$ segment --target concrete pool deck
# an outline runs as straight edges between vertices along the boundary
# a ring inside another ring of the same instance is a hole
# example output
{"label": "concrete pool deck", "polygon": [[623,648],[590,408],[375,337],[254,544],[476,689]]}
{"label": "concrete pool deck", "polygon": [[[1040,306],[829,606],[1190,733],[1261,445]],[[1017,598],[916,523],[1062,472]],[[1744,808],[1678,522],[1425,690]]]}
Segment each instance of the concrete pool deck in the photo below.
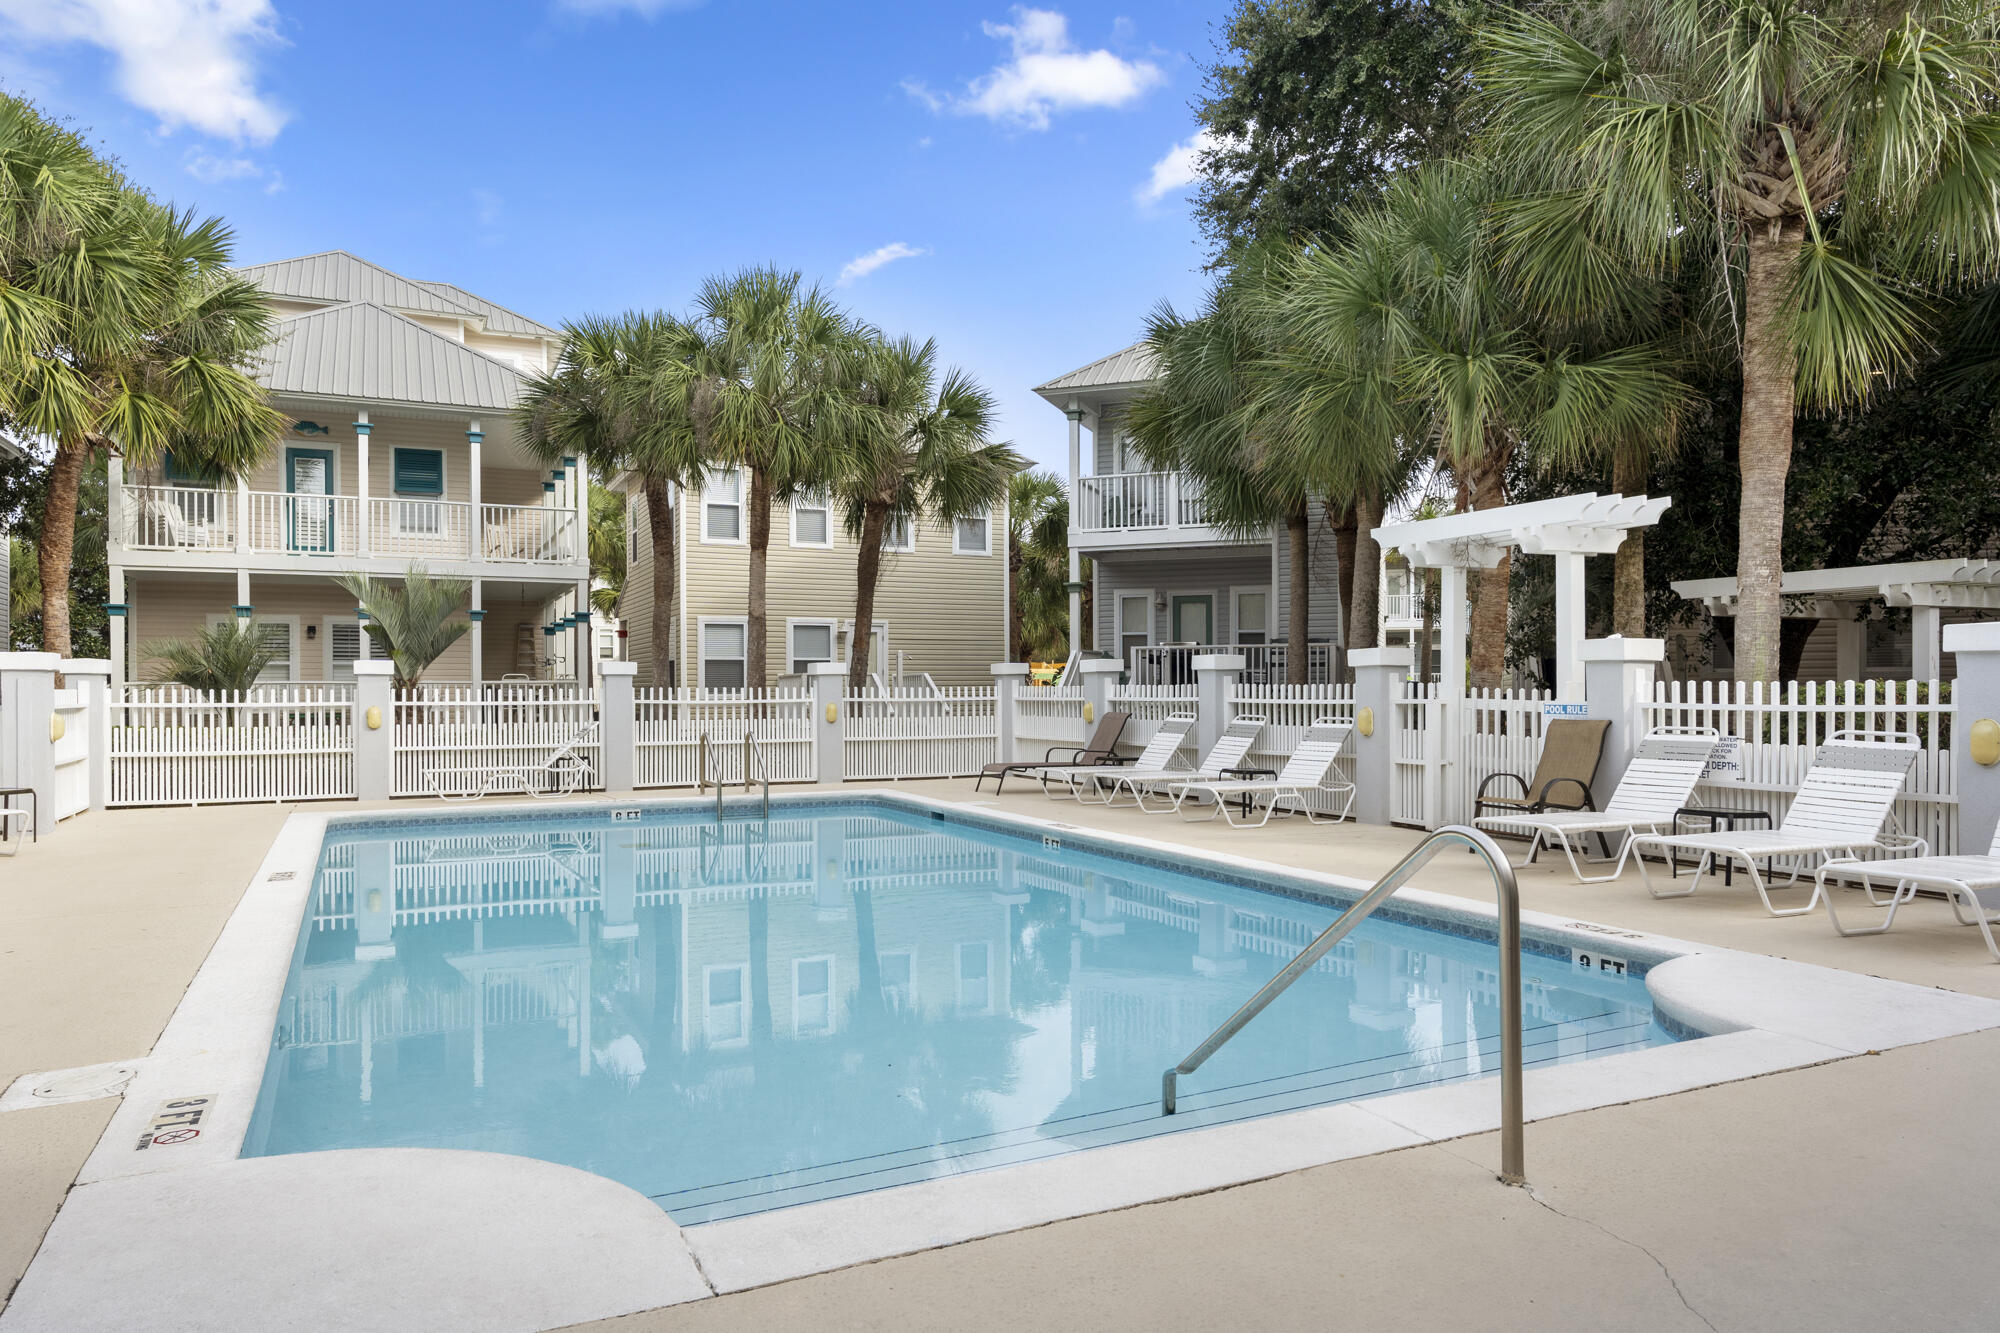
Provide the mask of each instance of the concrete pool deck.
{"label": "concrete pool deck", "polygon": [[[1050,1327],[1132,1326],[1166,1320],[1274,1326],[1370,1313],[1405,1327],[1519,1321],[1559,1327],[1700,1327],[1702,1315],[1716,1327],[1864,1327],[1919,1315],[1923,1327],[1993,1323],[1994,1305],[1976,1275],[2000,1234],[1986,1202],[1999,1175],[1979,1150],[2000,1085],[2000,1035],[1988,1032],[1531,1124],[1528,1162],[1535,1198],[1492,1182],[1490,1135],[1369,1157],[1189,1198],[1054,1224],[621,1320],[616,1328],[759,1327],[797,1316],[859,1326],[942,1327],[988,1323],[997,1300]],[[145,1055],[289,811],[275,806],[117,812],[80,819],[0,870],[0,1078]],[[1657,903],[1635,881],[1580,888],[1548,864],[1522,873],[1528,908],[1986,996],[2000,996],[2000,970],[1941,903],[1919,902],[1887,937],[1839,940],[1821,918],[1769,919],[1743,887]],[[15,1206],[0,1212],[0,1289],[11,1289],[118,1102],[105,1099],[0,1114],[0,1186]],[[1286,826],[1248,832],[1008,794],[994,807],[1345,875],[1371,877],[1404,853],[1418,835],[1404,830]],[[1446,857],[1418,881],[1426,889],[1490,900],[1488,882],[1470,858]],[[1451,1264],[1426,1263],[1420,1303],[1392,1258],[1444,1253]],[[957,782],[904,784],[904,789],[946,800],[990,801]],[[226,1295],[213,1308],[180,1313],[189,1324],[225,1326]],[[574,1266],[555,1266],[543,1281],[575,1282]],[[173,1262],[173,1239],[163,1234],[160,1262]]]}

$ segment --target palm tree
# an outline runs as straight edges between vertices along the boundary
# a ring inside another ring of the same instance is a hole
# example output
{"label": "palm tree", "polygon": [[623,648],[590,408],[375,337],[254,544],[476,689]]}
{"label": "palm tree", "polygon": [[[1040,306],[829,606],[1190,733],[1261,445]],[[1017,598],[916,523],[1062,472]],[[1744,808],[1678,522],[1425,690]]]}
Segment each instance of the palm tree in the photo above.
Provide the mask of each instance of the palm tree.
{"label": "palm tree", "polygon": [[235,476],[264,457],[281,435],[285,422],[245,370],[250,357],[269,341],[273,317],[256,287],[229,273],[232,234],[217,218],[202,220],[161,205],[92,156],[77,136],[48,123],[20,100],[0,96],[0,411],[26,432],[50,438],[55,446],[38,547],[44,649],[71,655],[69,583],[80,481],[92,456],[116,450],[135,463],[151,462],[169,451],[216,476]]}
{"label": "palm tree", "polygon": [[374,648],[393,663],[395,688],[408,691],[418,685],[424,671],[472,627],[469,619],[450,619],[469,604],[470,583],[463,579],[434,579],[419,565],[410,565],[399,585],[376,580],[364,574],[342,576],[337,582],[354,596],[367,617],[364,627]]}
{"label": "palm tree", "polygon": [[1877,383],[1906,369],[1927,338],[1927,297],[1989,279],[2000,269],[2000,155],[1993,130],[2000,91],[2000,46],[1987,0],[1889,4],[1812,0],[1682,0],[1657,5],[1573,0],[1499,18],[1478,71],[1490,141],[1511,174],[1538,187],[1507,210],[1504,230],[1525,287],[1547,302],[1578,309],[1632,269],[1661,275],[1693,262],[1712,271],[1713,306],[1726,313],[1742,372],[1736,679],[1775,680],[1779,672],[1781,544],[1796,411],[1852,406]]}
{"label": "palm tree", "polygon": [[1008,496],[1009,480],[1027,462],[1008,445],[987,440],[994,413],[993,397],[956,367],[938,376],[936,342],[868,337],[847,349],[847,388],[860,410],[845,418],[849,431],[832,490],[842,505],[846,529],[858,539],[854,623],[849,639],[848,690],[858,695],[865,685],[883,543],[891,522],[914,524],[927,518],[950,524],[957,519],[987,514]]}
{"label": "palm tree", "polygon": [[[706,459],[705,445],[687,388],[695,357],[703,350],[699,332],[681,320],[659,313],[630,312],[614,318],[589,318],[564,325],[563,349],[556,370],[531,376],[515,418],[527,449],[546,463],[568,456],[586,459],[594,473],[608,477],[629,471],[636,479],[646,507],[653,580],[651,607],[652,684],[666,686],[674,634],[674,595],[678,554],[674,498],[699,485]],[[596,499],[593,495],[592,538],[596,538]]]}
{"label": "palm tree", "polygon": [[626,536],[627,517],[625,495],[592,482],[590,490],[586,542],[593,583],[590,595],[593,609],[606,616],[615,615],[626,575],[628,559]]}
{"label": "palm tree", "polygon": [[1053,660],[1064,656],[1068,631],[1067,576],[1069,508],[1062,478],[1049,471],[1031,469],[1018,471],[1009,478],[1008,526],[1010,594],[1009,601],[1009,654],[1012,661]]}
{"label": "palm tree", "polygon": [[233,618],[185,639],[165,641],[155,650],[159,666],[154,678],[211,694],[240,693],[253,687],[264,670],[279,658],[258,623]]}

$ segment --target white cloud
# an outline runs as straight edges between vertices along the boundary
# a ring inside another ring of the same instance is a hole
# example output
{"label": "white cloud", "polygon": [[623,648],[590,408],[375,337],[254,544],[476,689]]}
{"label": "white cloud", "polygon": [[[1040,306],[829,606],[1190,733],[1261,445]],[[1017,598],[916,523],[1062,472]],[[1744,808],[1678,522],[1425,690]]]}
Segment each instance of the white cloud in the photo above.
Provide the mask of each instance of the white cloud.
{"label": "white cloud", "polygon": [[1159,68],[1146,60],[1126,60],[1106,49],[1079,51],[1069,39],[1067,18],[1058,11],[1015,7],[1011,24],[983,23],[987,36],[1008,42],[1012,57],[967,84],[962,94],[937,94],[921,83],[906,79],[903,88],[935,112],[947,109],[1029,129],[1046,130],[1053,113],[1086,108],[1114,108],[1128,104],[1165,78]]}
{"label": "white cloud", "polygon": [[1135,191],[1135,197],[1141,204],[1152,204],[1199,179],[1199,158],[1203,153],[1216,146],[1218,140],[1212,132],[1203,129],[1184,141],[1175,145],[1153,165],[1147,182]]}
{"label": "white cloud", "polygon": [[642,18],[651,19],[664,12],[697,7],[703,0],[557,0],[557,7],[570,12],[591,17],[632,13]]}
{"label": "white cloud", "polygon": [[271,0],[0,0],[0,13],[14,38],[26,45],[90,44],[105,50],[114,60],[114,79],[120,93],[133,104],[159,117],[163,131],[188,127],[219,138],[264,143],[275,137],[288,117],[256,84],[256,49],[278,41]]}
{"label": "white cloud", "polygon": [[268,168],[249,157],[216,155],[200,149],[190,149],[183,159],[184,169],[197,180],[207,184],[262,181],[265,194],[274,194],[283,189],[283,175],[275,169]]}
{"label": "white cloud", "polygon": [[837,279],[837,285],[846,286],[888,264],[901,259],[923,256],[930,252],[926,249],[914,247],[899,241],[882,246],[873,252],[856,257],[843,267]]}

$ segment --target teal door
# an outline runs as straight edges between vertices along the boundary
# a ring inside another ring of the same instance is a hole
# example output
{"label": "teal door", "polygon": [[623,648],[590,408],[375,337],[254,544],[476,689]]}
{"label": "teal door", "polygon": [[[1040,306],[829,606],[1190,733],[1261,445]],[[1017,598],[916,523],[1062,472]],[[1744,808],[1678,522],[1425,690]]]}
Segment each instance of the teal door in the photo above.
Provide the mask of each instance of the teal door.
{"label": "teal door", "polygon": [[291,550],[310,553],[332,553],[335,549],[334,515],[331,500],[331,476],[333,457],[331,451],[293,448],[286,454],[287,502],[287,544]]}

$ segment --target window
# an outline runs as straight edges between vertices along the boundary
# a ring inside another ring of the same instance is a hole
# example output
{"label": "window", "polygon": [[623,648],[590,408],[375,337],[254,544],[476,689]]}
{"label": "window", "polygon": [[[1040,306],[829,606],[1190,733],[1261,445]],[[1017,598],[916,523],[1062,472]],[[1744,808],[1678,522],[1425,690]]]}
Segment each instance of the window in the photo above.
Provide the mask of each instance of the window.
{"label": "window", "polygon": [[831,621],[793,621],[787,621],[789,670],[793,674],[804,674],[812,663],[835,661],[835,623]]}
{"label": "window", "polygon": [[721,1047],[746,1045],[748,1041],[747,993],[748,985],[748,967],[743,965],[704,967],[704,1034],[708,1045]]}
{"label": "window", "polygon": [[[442,505],[436,502],[443,496],[444,484],[443,452],[436,450],[396,448],[392,451],[392,485],[398,500],[394,507],[398,533],[432,537],[442,532],[444,519]],[[430,498],[427,500],[409,500],[413,496]]]}
{"label": "window", "polygon": [[909,1012],[914,1003],[914,980],[913,953],[905,952],[879,954],[878,969],[882,994],[885,1005],[891,1012]]}
{"label": "window", "polygon": [[990,1010],[993,1000],[990,975],[991,959],[991,944],[982,943],[962,943],[957,946],[957,1001],[960,1011],[985,1012]]}
{"label": "window", "polygon": [[1271,598],[1267,589],[1239,590],[1235,592],[1235,625],[1234,642],[1241,645],[1262,645],[1270,642],[1269,603]]}
{"label": "window", "polygon": [[742,473],[736,469],[725,469],[709,476],[703,489],[703,541],[735,543],[744,540],[743,522]]}
{"label": "window", "polygon": [[914,528],[909,515],[892,515],[888,520],[883,533],[882,550],[886,552],[910,552],[914,550]]}
{"label": "window", "polygon": [[794,996],[794,1036],[831,1032],[833,1025],[833,957],[825,957],[795,960],[793,966]]}
{"label": "window", "polygon": [[1120,592],[1117,601],[1117,632],[1120,658],[1129,665],[1133,661],[1133,649],[1146,647],[1151,643],[1152,595],[1150,591]]}
{"label": "window", "polygon": [[170,451],[165,455],[163,468],[165,479],[170,485],[183,486],[214,487],[218,484],[218,475],[211,469],[184,463]]}
{"label": "window", "polygon": [[959,518],[954,521],[954,554],[983,556],[990,553],[990,514]]}
{"label": "window", "polygon": [[[277,655],[258,675],[257,683],[285,683],[297,679],[294,645],[299,633],[298,617],[266,618],[258,617],[253,620],[261,636],[263,644]],[[235,623],[236,616],[219,614],[207,617],[210,628]]]}
{"label": "window", "polygon": [[800,496],[791,506],[791,544],[796,547],[827,547],[831,546],[830,503],[825,494]]}
{"label": "window", "polygon": [[330,681],[351,680],[354,674],[353,665],[356,660],[366,660],[369,656],[369,640],[358,619],[327,617],[322,622],[325,658],[325,678]]}
{"label": "window", "polygon": [[706,689],[741,689],[745,687],[746,671],[747,624],[743,621],[704,621],[700,625],[701,660],[700,665],[700,685]]}

